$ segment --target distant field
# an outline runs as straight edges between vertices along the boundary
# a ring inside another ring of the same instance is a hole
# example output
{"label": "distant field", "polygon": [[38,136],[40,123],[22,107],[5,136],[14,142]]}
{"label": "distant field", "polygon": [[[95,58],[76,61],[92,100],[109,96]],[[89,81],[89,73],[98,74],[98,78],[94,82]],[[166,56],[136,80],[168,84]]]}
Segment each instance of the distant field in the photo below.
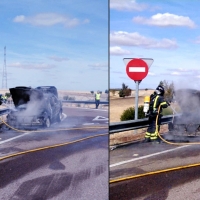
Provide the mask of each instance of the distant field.
{"label": "distant field", "polygon": [[[124,110],[130,107],[136,106],[135,105],[135,91],[132,91],[132,96],[130,97],[121,98],[117,96],[110,96],[110,113],[109,111],[110,117],[110,122],[118,122],[120,121],[120,117]],[[146,90],[148,91],[143,90],[139,90],[139,94],[138,105],[143,105],[144,101],[144,97],[147,96],[148,96],[154,92],[154,90]]]}
{"label": "distant field", "polygon": [[[62,90],[58,90],[58,95],[60,99],[63,99],[64,96],[75,97],[75,100],[84,100],[82,101],[86,100],[85,101],[94,99],[94,93],[93,95],[88,91],[89,92],[85,91],[74,91]],[[101,99],[102,101],[106,101],[108,96],[108,95],[104,93],[101,95]],[[1,89],[0,92],[0,94],[4,94],[3,95],[6,93],[9,93],[9,89],[5,90],[7,89]]]}

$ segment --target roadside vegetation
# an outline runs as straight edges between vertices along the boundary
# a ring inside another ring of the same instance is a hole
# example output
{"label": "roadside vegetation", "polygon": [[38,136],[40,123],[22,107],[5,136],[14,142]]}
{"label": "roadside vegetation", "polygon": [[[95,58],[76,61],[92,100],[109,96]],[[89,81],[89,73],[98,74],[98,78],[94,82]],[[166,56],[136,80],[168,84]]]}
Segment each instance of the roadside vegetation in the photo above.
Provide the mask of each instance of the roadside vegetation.
{"label": "roadside vegetation", "polygon": [[123,83],[122,84],[122,88],[119,92],[119,97],[123,97],[124,98],[126,96],[130,96],[131,94],[131,90],[132,89],[128,88],[128,86]]}
{"label": "roadside vegetation", "polygon": [[[161,82],[157,85],[162,85],[164,87],[165,91],[165,95],[164,97],[167,101],[172,102],[173,102],[174,92],[174,83],[172,82],[170,83],[165,80],[163,81],[159,81]],[[123,121],[130,120],[134,120],[135,116],[135,109],[134,107],[130,107],[123,111],[123,112],[120,117],[120,120]],[[174,113],[173,109],[177,112],[178,113],[182,112],[181,111],[179,106],[175,104],[174,103],[173,108],[169,107],[165,109],[163,109],[162,114],[163,116],[176,114],[177,113]],[[143,111],[143,105],[142,105],[138,107],[138,119],[142,119],[145,118],[145,115]],[[124,91],[127,90],[128,90],[128,86],[127,86],[124,84],[122,84],[121,94],[123,94],[120,96],[124,97],[126,96]],[[146,88],[145,90],[147,90]]]}

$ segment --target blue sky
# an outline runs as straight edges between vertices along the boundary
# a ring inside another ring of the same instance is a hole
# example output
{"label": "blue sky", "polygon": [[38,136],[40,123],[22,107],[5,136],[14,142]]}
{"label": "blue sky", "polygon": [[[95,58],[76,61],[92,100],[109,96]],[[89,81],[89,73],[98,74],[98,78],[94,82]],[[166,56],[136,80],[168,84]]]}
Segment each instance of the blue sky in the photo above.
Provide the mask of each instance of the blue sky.
{"label": "blue sky", "polygon": [[18,86],[30,86],[34,87],[44,85],[54,85],[61,90],[89,91],[94,90],[103,90],[108,89],[108,40],[109,36],[108,31],[108,0],[98,0],[94,1],[88,0],[58,0],[60,1],[52,0],[0,0],[0,50],[1,66],[0,70],[2,75],[4,63],[4,47],[6,47],[7,88]]}
{"label": "blue sky", "polygon": [[200,5],[200,1],[196,0],[191,1],[187,0],[180,1],[174,0],[157,1],[155,0],[110,0],[110,88],[120,88],[123,82],[131,88],[135,90],[135,83],[126,75],[126,67],[123,61],[123,58],[152,58],[154,61],[150,68],[147,76],[140,84],[139,88],[155,88],[161,80],[167,80],[170,84],[173,80],[176,88],[183,88],[183,87],[199,89],[200,87],[200,14],[199,9]]}

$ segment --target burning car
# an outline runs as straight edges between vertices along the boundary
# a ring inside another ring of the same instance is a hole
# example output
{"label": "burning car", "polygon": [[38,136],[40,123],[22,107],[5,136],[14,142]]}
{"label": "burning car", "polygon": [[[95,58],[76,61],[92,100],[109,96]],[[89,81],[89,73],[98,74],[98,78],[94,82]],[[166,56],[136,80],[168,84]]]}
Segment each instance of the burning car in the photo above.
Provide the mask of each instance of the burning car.
{"label": "burning car", "polygon": [[189,134],[189,135],[193,133],[196,134],[196,132],[200,131],[199,112],[200,114],[200,91],[192,89],[180,89],[176,91],[175,92],[175,98],[176,102],[179,106],[181,109],[181,114],[180,114],[173,118],[172,122],[170,123],[169,124],[169,131],[173,133],[173,134],[178,133],[182,134],[183,133]]}
{"label": "burning car", "polygon": [[60,122],[62,118],[62,104],[60,100],[58,98],[58,94],[57,89],[53,86],[43,86],[35,88],[27,87],[19,87],[11,88],[9,89],[13,100],[14,106],[14,107],[7,116],[7,123],[11,126],[17,128],[25,128],[46,127],[50,127],[51,123],[54,122]]}

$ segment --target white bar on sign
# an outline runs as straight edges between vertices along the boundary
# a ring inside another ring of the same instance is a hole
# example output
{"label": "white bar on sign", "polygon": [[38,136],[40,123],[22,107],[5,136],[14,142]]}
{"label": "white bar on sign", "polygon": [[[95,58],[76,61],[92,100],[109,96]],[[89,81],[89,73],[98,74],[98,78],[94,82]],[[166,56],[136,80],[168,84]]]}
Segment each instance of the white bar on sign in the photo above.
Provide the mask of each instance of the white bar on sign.
{"label": "white bar on sign", "polygon": [[129,72],[145,72],[145,67],[129,67]]}

